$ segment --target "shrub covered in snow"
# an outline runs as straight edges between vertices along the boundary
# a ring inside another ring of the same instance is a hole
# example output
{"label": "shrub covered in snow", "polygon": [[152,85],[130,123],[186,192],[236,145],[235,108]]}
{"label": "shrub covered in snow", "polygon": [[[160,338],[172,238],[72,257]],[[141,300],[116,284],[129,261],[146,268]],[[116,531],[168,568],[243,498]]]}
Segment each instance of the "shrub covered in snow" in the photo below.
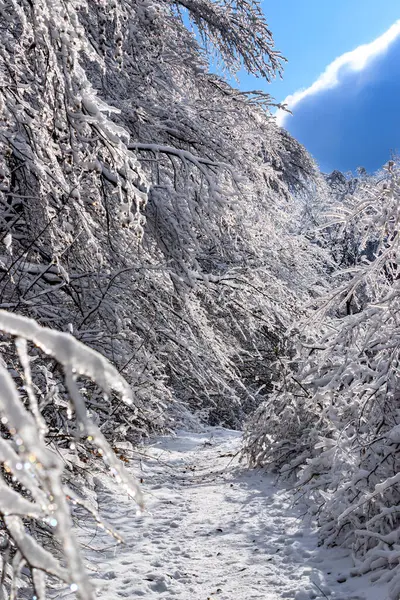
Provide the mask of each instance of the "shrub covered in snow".
{"label": "shrub covered in snow", "polygon": [[[391,598],[398,599],[400,591],[400,551],[399,536],[400,470],[399,319],[400,296],[398,266],[400,262],[399,227],[400,176],[398,166],[390,162],[386,174],[367,179],[358,191],[351,210],[342,215],[342,223],[358,233],[362,249],[375,247],[374,257],[360,251],[358,263],[351,270],[334,278],[335,290],[319,307],[304,333],[297,355],[291,360],[281,364],[281,376],[273,393],[257,411],[248,425],[246,437],[246,452],[252,465],[270,466],[282,474],[297,474],[300,494],[307,497],[318,519],[322,539],[329,544],[342,544],[353,549],[355,563],[354,574],[377,571],[376,578],[391,579]],[[345,310],[346,304],[351,298],[351,311]]]}

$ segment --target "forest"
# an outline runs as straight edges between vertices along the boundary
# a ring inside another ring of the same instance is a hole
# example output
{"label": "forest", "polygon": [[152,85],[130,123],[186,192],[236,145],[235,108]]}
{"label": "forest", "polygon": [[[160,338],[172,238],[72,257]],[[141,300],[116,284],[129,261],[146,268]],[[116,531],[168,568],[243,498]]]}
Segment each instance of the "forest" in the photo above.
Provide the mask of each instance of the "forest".
{"label": "forest", "polygon": [[268,81],[284,72],[285,59],[275,47],[272,34],[258,0],[0,0],[0,414],[0,549],[1,557],[0,600],[51,598],[58,581],[68,586],[74,598],[90,600],[96,597],[76,530],[77,506],[117,540],[118,536],[84,494],[94,473],[106,474],[142,508],[147,500],[118,448],[128,441],[134,449],[146,441],[199,423],[242,431],[241,468],[271,472],[298,497],[315,520],[321,545],[349,549],[353,558],[352,576],[366,575],[388,584],[390,600],[400,598],[400,407],[399,356],[400,340],[399,235],[400,165],[393,155],[378,173],[324,174],[303,146],[275,123],[276,100],[258,90],[243,92],[227,82],[242,68]]}

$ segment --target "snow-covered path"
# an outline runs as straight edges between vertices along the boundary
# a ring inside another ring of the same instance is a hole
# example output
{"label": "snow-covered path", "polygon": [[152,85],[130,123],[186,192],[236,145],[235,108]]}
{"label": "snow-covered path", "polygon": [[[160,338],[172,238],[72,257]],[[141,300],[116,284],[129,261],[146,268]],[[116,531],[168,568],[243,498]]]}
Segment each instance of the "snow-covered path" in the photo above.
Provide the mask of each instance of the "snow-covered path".
{"label": "snow-covered path", "polygon": [[[236,456],[240,446],[240,433],[214,427],[202,433],[179,432],[177,438],[159,438],[145,449],[146,456],[135,464],[135,475],[141,478],[146,501],[146,513],[138,518],[134,505],[115,488],[111,490],[98,481],[97,490],[101,515],[125,538],[126,545],[117,545],[92,523],[82,524],[80,537],[85,546],[93,577],[98,587],[98,598],[102,600],[117,600],[124,598],[195,600],[276,600],[289,597],[298,600],[329,598],[347,600],[385,598],[381,590],[367,591],[363,582],[346,581],[338,583],[344,576],[343,572],[349,563],[342,550],[329,551],[318,548],[316,534],[302,521],[300,508],[292,506],[293,494],[289,491],[278,488],[270,477],[241,467]],[[68,597],[62,593],[57,598]]]}

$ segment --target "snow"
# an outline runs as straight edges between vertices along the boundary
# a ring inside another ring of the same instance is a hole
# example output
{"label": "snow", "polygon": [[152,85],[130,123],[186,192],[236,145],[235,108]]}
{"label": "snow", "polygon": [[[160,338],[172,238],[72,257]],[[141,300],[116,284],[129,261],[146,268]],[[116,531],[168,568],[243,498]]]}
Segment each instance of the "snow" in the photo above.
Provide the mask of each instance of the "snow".
{"label": "snow", "polygon": [[[133,474],[141,480],[146,504],[145,512],[138,514],[135,506],[117,486],[111,488],[102,475],[95,482],[100,514],[124,539],[124,544],[116,544],[93,522],[80,518],[78,537],[85,550],[86,560],[100,600],[116,600],[120,598],[195,600],[277,600],[283,598],[301,600],[329,598],[333,600],[386,600],[385,588],[370,583],[367,577],[349,578],[352,562],[346,550],[320,548],[315,527],[304,518],[304,508],[293,504],[293,490],[278,485],[271,476],[257,470],[249,470],[239,462],[241,432],[217,428],[207,428],[198,433],[179,431],[175,437],[161,437],[135,452],[132,463]],[[53,598],[73,598],[69,588],[56,592]]]}
{"label": "snow", "polygon": [[56,358],[66,371],[70,371],[76,374],[85,375],[93,379],[107,393],[113,389],[119,392],[126,404],[132,404],[132,392],[130,387],[120,374],[102,355],[86,346],[77,340],[71,335],[42,327],[32,319],[23,316],[10,313],[4,310],[0,310],[0,327],[2,331],[32,341],[46,353]]}

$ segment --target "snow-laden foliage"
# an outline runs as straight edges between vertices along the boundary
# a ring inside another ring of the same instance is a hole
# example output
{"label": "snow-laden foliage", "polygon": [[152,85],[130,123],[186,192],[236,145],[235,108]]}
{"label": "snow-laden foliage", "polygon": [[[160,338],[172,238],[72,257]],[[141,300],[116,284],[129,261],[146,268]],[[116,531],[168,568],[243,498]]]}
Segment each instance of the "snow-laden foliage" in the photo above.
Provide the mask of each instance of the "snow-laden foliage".
{"label": "snow-laden foliage", "polygon": [[[138,486],[125,471],[87,409],[76,377],[83,375],[91,379],[106,394],[117,391],[125,403],[132,404],[132,394],[128,385],[115,368],[96,352],[85,346],[70,335],[41,327],[31,319],[0,311],[0,331],[14,336],[18,359],[11,375],[3,360],[0,366],[0,408],[2,435],[0,439],[0,459],[2,466],[0,477],[0,513],[2,517],[2,546],[5,551],[2,558],[1,598],[17,598],[21,572],[26,564],[37,599],[42,600],[46,597],[46,575],[53,576],[70,585],[82,600],[94,598],[73,531],[72,509],[75,504],[82,504],[98,522],[120,541],[120,537],[109,529],[89,504],[66,483],[62,457],[56,451],[60,444],[52,420],[48,421],[49,411],[46,405],[51,402],[58,410],[60,418],[65,417],[64,440],[71,439],[70,449],[86,445],[102,458],[110,471],[140,505],[142,501]],[[41,377],[34,376],[31,364],[40,358],[38,348],[48,357],[41,364]],[[49,380],[57,371],[49,365],[50,356],[60,368],[61,381],[50,387]],[[59,560],[49,545],[54,536],[60,543]],[[3,341],[3,350],[12,363],[10,342]],[[30,356],[28,342],[35,344]],[[43,384],[41,389],[36,383],[41,380]],[[67,402],[68,411],[62,411]]]}
{"label": "snow-laden foliage", "polygon": [[0,256],[0,307],[30,315],[43,324],[72,333],[111,360],[133,387],[136,411],[104,404],[105,430],[125,437],[168,425],[165,405],[185,406],[210,413],[212,419],[235,423],[243,410],[256,402],[257,389],[270,383],[269,364],[298,308],[298,299],[321,286],[321,259],[308,260],[309,243],[292,235],[293,198],[317,172],[303,148],[277,127],[267,110],[269,96],[257,93],[245,94],[231,88],[220,78],[209,73],[197,39],[184,27],[184,20],[192,19],[206,47],[209,41],[231,69],[242,61],[248,70],[270,77],[280,68],[281,60],[257,3],[119,1],[115,2],[1,0],[0,9],[4,17],[1,48],[0,217],[4,249]]}
{"label": "snow-laden foliage", "polygon": [[171,3],[180,16],[187,15],[191,22],[195,27],[205,49],[213,54],[213,58],[224,63],[224,67],[233,72],[237,72],[242,65],[248,72],[264,78],[268,81],[275,76],[278,71],[281,75],[283,58],[279,52],[275,49],[272,34],[267,25],[264,13],[260,5],[253,1],[248,2],[243,0],[233,2],[224,0],[218,3],[211,0],[175,0]]}
{"label": "snow-laden foliage", "polygon": [[322,539],[329,544],[352,547],[355,563],[353,575],[376,571],[374,577],[391,581],[391,599],[396,600],[400,593],[400,523],[399,519],[400,489],[399,463],[400,431],[399,376],[399,322],[400,294],[398,270],[400,262],[399,215],[400,189],[399,167],[390,162],[386,172],[361,183],[352,199],[338,207],[338,221],[342,220],[344,230],[343,237],[347,244],[346,228],[360,240],[358,259],[352,268],[334,278],[335,291],[321,301],[310,324],[302,330],[303,334],[297,355],[290,360],[280,362],[281,376],[273,393],[257,411],[248,426],[246,437],[246,451],[252,465],[268,465],[284,475],[297,474],[300,494],[308,499],[318,519]]}

